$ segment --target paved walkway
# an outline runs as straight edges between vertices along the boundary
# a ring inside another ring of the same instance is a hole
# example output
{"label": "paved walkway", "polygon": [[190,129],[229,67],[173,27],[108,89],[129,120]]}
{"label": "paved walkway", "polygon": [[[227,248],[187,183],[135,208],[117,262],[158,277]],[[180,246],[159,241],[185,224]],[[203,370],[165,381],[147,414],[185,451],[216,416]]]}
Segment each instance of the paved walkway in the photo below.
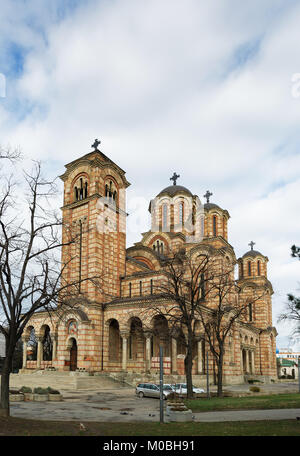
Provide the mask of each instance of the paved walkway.
{"label": "paved walkway", "polygon": [[[63,392],[63,402],[25,402],[11,403],[11,415],[16,417],[41,420],[68,421],[97,421],[114,422],[155,421],[159,421],[159,400],[152,398],[138,398],[135,394],[134,388],[123,388],[119,390],[114,389],[110,390],[94,391],[73,391]],[[201,422],[242,421],[255,420],[272,420],[295,419],[300,416],[300,409],[276,409],[273,410],[222,411],[194,413],[194,421]],[[296,385],[289,384],[289,387],[277,385],[268,385],[273,391],[284,392],[290,392],[291,388],[296,392]],[[237,391],[245,391],[245,385],[239,385],[230,389]]]}

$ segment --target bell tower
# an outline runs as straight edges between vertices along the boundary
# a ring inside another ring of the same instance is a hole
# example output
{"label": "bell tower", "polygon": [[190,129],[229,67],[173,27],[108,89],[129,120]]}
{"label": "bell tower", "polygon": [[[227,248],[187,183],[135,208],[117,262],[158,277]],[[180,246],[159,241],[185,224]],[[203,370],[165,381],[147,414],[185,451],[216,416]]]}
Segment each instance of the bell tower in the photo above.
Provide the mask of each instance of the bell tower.
{"label": "bell tower", "polygon": [[[83,280],[79,287],[79,292],[84,292],[90,301],[103,302],[119,296],[120,292],[120,276],[125,275],[126,225],[126,188],[130,185],[125,176],[125,172],[97,148],[101,142],[96,139],[92,146],[93,151],[73,161],[65,166],[66,170],[64,174],[60,176],[64,183],[64,200],[62,209],[64,226],[62,235],[63,243],[67,243],[71,233],[76,235],[76,243],[64,246],[62,250],[62,264],[65,265],[64,279],[70,282]],[[99,284],[84,279],[96,277]]]}

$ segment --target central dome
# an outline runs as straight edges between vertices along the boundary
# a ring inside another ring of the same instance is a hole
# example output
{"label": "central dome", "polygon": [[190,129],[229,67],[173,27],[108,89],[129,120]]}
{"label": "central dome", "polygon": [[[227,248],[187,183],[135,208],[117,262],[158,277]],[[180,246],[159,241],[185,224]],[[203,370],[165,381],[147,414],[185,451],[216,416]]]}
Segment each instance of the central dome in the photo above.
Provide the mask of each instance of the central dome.
{"label": "central dome", "polygon": [[157,196],[160,196],[164,194],[167,194],[172,197],[176,195],[178,193],[185,193],[189,195],[189,196],[193,196],[191,192],[186,187],[178,185],[170,185],[161,191]]}

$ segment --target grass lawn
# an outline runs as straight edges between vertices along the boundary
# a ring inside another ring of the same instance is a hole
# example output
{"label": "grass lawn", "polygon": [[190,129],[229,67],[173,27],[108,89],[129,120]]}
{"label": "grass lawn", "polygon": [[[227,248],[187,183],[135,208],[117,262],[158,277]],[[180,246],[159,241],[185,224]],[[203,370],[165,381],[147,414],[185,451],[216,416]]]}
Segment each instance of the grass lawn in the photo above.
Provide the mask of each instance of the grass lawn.
{"label": "grass lawn", "polygon": [[210,399],[204,398],[188,400],[184,400],[186,404],[193,412],[225,410],[240,410],[255,409],[300,408],[300,393],[291,393],[289,394],[263,395],[240,397],[226,397],[222,398],[214,397]]}
{"label": "grass lawn", "polygon": [[220,436],[300,436],[300,422],[296,420],[266,421],[231,422],[215,423],[170,423],[166,424],[142,422],[133,423],[83,422],[87,430],[82,432],[79,428],[79,422],[62,421],[62,422],[30,420],[12,417],[8,418],[0,418],[0,436],[111,436]]}

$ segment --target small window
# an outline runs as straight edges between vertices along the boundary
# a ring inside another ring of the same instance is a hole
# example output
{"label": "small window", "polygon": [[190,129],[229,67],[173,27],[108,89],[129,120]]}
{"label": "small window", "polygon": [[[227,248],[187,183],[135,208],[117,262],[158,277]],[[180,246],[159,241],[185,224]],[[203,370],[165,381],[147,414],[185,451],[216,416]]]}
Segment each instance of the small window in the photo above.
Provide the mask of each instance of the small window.
{"label": "small window", "polygon": [[213,218],[213,236],[217,236],[217,216],[214,215]]}
{"label": "small window", "polygon": [[140,292],[140,296],[142,296],[142,281],[140,281],[139,284]]}
{"label": "small window", "polygon": [[162,224],[163,226],[163,230],[166,230],[168,227],[168,208],[167,204],[163,204],[163,220]]}
{"label": "small window", "polygon": [[80,177],[76,182],[74,186],[74,199],[75,201],[79,201],[84,199],[88,197],[88,182],[82,177]]}
{"label": "small window", "polygon": [[248,276],[251,276],[251,261],[248,261]]}
{"label": "small window", "polygon": [[258,260],[257,265],[257,273],[259,277],[261,274],[261,269],[260,260]]}
{"label": "small window", "polygon": [[180,202],[179,205],[179,221],[180,225],[183,225],[184,215],[184,202]]}
{"label": "small window", "polygon": [[131,297],[132,289],[132,285],[130,281],[129,286],[129,297]]}
{"label": "small window", "polygon": [[252,303],[250,303],[248,307],[249,309],[249,321],[253,321],[253,310]]}
{"label": "small window", "polygon": [[153,292],[153,279],[151,279],[150,282],[150,293],[152,296]]}

